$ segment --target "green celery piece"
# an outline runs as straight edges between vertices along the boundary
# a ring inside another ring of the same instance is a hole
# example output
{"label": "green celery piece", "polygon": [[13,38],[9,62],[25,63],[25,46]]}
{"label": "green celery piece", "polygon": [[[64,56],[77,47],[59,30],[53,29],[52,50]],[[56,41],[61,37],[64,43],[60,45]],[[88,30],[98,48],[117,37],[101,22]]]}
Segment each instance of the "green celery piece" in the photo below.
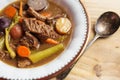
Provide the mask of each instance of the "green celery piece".
{"label": "green celery piece", "polygon": [[63,44],[59,44],[57,45],[42,51],[40,51],[36,53],[32,54],[28,57],[33,63],[37,63],[37,62],[50,56],[54,54],[59,51],[63,50],[64,48]]}
{"label": "green celery piece", "polygon": [[58,39],[57,41],[62,42],[67,38],[67,35],[64,35],[59,38]]}

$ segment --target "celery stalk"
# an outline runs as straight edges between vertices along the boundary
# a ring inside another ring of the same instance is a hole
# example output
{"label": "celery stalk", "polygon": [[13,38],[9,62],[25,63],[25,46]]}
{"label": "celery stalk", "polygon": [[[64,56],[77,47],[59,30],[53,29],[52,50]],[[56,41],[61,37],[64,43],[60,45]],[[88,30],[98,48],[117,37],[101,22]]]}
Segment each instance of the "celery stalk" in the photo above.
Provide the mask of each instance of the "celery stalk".
{"label": "celery stalk", "polygon": [[29,58],[33,63],[37,63],[37,62],[50,56],[54,54],[59,51],[63,50],[64,48],[63,44],[59,44],[57,45],[42,51],[40,51],[36,53],[30,55]]}

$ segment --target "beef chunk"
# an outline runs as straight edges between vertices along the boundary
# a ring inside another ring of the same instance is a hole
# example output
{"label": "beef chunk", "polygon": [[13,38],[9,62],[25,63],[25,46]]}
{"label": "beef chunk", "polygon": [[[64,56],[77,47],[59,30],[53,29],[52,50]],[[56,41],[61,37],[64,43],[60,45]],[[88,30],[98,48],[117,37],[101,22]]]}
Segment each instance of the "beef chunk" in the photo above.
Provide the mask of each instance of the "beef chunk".
{"label": "beef chunk", "polygon": [[4,51],[0,50],[0,59],[5,60],[6,59],[10,59],[10,57],[9,53]]}
{"label": "beef chunk", "polygon": [[47,7],[48,5],[48,4],[47,0],[28,0],[27,3],[29,6],[33,8],[33,9],[39,11],[37,10],[41,10]]}
{"label": "beef chunk", "polygon": [[47,18],[44,16],[36,12],[33,8],[29,7],[29,9],[27,10],[29,14],[33,15],[36,19],[43,21],[46,21]]}
{"label": "beef chunk", "polygon": [[18,58],[17,61],[17,66],[20,68],[24,68],[32,64],[30,60],[26,58]]}
{"label": "beef chunk", "polygon": [[49,18],[47,18],[48,22],[50,20],[55,20],[62,17],[67,17],[67,15],[63,13],[64,14],[58,14]]}
{"label": "beef chunk", "polygon": [[19,43],[14,41],[15,43],[10,42],[10,46],[15,52],[16,50],[16,45],[20,44]]}
{"label": "beef chunk", "polygon": [[25,32],[25,36],[20,40],[20,44],[28,47],[34,49],[38,49],[40,45],[40,44],[37,38],[28,32]]}
{"label": "beef chunk", "polygon": [[33,9],[34,8],[29,7],[28,11],[27,9],[28,13],[29,13],[35,17],[35,18],[39,20],[48,22],[53,21],[54,21],[59,18],[62,17],[66,17],[68,15],[64,14],[58,14],[54,16],[48,18],[40,14]]}
{"label": "beef chunk", "polygon": [[37,38],[38,36],[40,40],[40,37],[49,38],[47,37],[55,39],[59,37],[60,35],[56,33],[56,32],[53,27],[50,26],[45,24],[45,23],[42,22],[37,20],[29,19],[24,19],[23,22],[23,24],[25,31],[28,31],[37,35]]}
{"label": "beef chunk", "polygon": [[61,18],[62,17],[66,17],[66,14],[58,14],[55,16],[53,16],[46,19],[46,23],[52,26],[55,26],[57,19]]}

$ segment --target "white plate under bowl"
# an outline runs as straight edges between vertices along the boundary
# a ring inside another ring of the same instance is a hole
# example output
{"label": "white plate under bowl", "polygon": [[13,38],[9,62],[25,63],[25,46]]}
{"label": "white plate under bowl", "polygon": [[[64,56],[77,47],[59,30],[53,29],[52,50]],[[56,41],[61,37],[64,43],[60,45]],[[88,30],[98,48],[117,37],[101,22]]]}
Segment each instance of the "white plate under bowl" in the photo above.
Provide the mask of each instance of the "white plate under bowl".
{"label": "white plate under bowl", "polygon": [[[34,79],[43,78],[48,76],[54,74],[59,71],[63,69],[61,68],[65,68],[65,66],[71,63],[76,56],[77,55],[82,51],[83,47],[84,47],[87,40],[88,28],[88,16],[87,18],[85,10],[81,3],[77,0],[50,0],[52,1],[64,8],[69,15],[70,15],[70,19],[71,19],[73,23],[75,28],[74,27],[74,31],[73,34],[72,39],[69,45],[57,58],[46,64],[38,67],[32,68],[23,69],[19,68],[16,68],[12,66],[6,64],[1,61],[0,62],[0,77],[6,78],[7,79],[22,80],[26,79],[24,80],[30,80]],[[17,1],[15,0],[0,0],[0,9],[3,9],[4,7],[12,2]]]}

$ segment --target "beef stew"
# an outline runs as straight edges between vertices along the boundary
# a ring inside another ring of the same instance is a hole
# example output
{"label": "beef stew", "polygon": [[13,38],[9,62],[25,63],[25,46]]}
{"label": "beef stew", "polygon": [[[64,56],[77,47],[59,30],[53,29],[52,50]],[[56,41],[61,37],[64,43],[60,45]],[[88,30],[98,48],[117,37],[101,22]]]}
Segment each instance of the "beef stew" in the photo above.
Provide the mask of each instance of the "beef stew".
{"label": "beef stew", "polygon": [[[22,2],[20,1],[15,2],[9,5],[0,12],[0,55],[0,59],[4,62],[10,65],[21,68],[29,68],[39,66],[44,64],[54,59],[61,54],[64,49],[69,43],[71,38],[72,32],[72,23],[69,18],[68,14],[59,6],[52,2],[48,0],[38,0],[34,3],[32,2],[35,0],[23,0]],[[36,2],[39,1],[40,5],[38,6]],[[60,30],[64,32],[64,34],[61,34]],[[59,27],[59,28],[56,29],[56,26],[60,26]]]}

